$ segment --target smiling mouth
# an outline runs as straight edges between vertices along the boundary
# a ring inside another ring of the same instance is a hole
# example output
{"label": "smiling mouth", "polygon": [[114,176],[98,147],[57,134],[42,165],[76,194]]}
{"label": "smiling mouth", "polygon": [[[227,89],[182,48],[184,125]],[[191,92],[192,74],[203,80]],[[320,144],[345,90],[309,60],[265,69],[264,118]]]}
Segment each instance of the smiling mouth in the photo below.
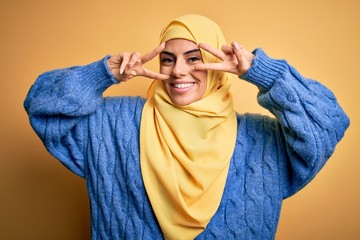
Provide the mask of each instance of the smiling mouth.
{"label": "smiling mouth", "polygon": [[171,86],[175,88],[181,89],[185,89],[190,87],[194,85],[196,83],[191,82],[193,83],[171,83]]}

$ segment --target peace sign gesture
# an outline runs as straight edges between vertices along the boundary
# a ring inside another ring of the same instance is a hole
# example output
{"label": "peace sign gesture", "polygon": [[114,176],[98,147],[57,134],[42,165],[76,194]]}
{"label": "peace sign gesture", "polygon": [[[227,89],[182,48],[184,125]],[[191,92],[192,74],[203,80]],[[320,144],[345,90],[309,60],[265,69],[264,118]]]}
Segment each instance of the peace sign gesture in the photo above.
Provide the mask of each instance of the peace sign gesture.
{"label": "peace sign gesture", "polygon": [[163,43],[148,53],[142,56],[137,52],[128,53],[130,52],[123,52],[112,56],[108,59],[107,63],[111,72],[117,80],[123,82],[127,81],[132,78],[138,76],[142,76],[153,79],[164,80],[168,78],[168,76],[164,74],[157,73],[149,70],[144,67],[144,64],[152,59],[158,55],[165,47],[165,43]]}
{"label": "peace sign gesture", "polygon": [[194,66],[195,70],[214,70],[223,71],[235,74],[239,76],[243,75],[251,66],[254,55],[236,42],[232,42],[231,46],[226,45],[222,46],[221,50],[215,48],[208,45],[204,43],[200,43],[198,46],[202,49],[210,53],[216,57],[221,60],[221,62],[215,63],[201,63]]}

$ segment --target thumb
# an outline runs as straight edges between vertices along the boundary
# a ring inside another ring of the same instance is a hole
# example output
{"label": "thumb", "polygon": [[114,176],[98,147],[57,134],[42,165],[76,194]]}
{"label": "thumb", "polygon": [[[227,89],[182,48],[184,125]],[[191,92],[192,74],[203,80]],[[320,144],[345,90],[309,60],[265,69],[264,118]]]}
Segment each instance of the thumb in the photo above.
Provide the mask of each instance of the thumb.
{"label": "thumb", "polygon": [[240,75],[244,74],[249,68],[250,68],[251,64],[247,59],[245,55],[246,52],[242,45],[236,42],[234,42],[231,44],[234,50],[234,53],[238,61],[238,70],[240,71]]}
{"label": "thumb", "polygon": [[236,56],[238,61],[241,62],[239,61],[243,60],[243,46],[236,42],[232,42],[231,46],[233,47],[234,53]]}

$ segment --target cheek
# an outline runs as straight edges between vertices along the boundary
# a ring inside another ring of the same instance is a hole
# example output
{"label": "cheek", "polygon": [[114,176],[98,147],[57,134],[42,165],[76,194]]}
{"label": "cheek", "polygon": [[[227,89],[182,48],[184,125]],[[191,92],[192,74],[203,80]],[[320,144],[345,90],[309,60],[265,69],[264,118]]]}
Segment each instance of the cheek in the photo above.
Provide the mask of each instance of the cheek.
{"label": "cheek", "polygon": [[161,82],[163,85],[165,89],[167,94],[170,96],[171,94],[171,89],[170,91],[171,87],[169,82],[165,80],[166,81],[161,81]]}
{"label": "cheek", "polygon": [[205,92],[206,94],[207,84],[207,72],[206,70],[202,72],[201,72],[199,77],[201,80],[202,96],[204,96]]}
{"label": "cheek", "polygon": [[160,66],[160,71],[158,71],[162,74],[164,74],[169,75],[171,72],[172,71],[170,67],[168,67]]}
{"label": "cheek", "polygon": [[193,78],[194,78],[201,82],[202,85],[206,85],[207,81],[207,71],[205,70],[203,71],[193,71],[192,74]]}

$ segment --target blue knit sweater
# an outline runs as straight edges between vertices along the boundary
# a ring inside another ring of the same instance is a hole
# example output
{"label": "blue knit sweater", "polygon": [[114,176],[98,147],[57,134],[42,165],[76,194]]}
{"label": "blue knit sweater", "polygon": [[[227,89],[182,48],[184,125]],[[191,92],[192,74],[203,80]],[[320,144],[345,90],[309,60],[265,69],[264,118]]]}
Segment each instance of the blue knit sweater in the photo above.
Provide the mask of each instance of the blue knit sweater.
{"label": "blue knit sweater", "polygon": [[[258,86],[259,90],[258,100],[259,104],[273,113],[276,118],[254,114],[237,115],[238,127],[236,146],[232,158],[225,188],[219,208],[204,231],[196,239],[274,239],[279,218],[282,201],[304,187],[319,171],[333,152],[349,124],[349,119],[338,104],[333,93],[318,82],[304,78],[284,60],[270,59],[261,49],[256,49],[253,65],[242,78]],[[31,88],[25,101],[24,105],[29,115],[31,124],[50,153],[62,162],[65,166],[78,175],[85,178],[91,207],[91,223],[92,239],[162,239],[162,234],[153,212],[143,184],[139,161],[139,129],[142,110],[145,100],[139,97],[101,97],[105,89],[118,82],[113,78],[106,64],[108,57],[88,65],[55,70],[42,74]]]}

